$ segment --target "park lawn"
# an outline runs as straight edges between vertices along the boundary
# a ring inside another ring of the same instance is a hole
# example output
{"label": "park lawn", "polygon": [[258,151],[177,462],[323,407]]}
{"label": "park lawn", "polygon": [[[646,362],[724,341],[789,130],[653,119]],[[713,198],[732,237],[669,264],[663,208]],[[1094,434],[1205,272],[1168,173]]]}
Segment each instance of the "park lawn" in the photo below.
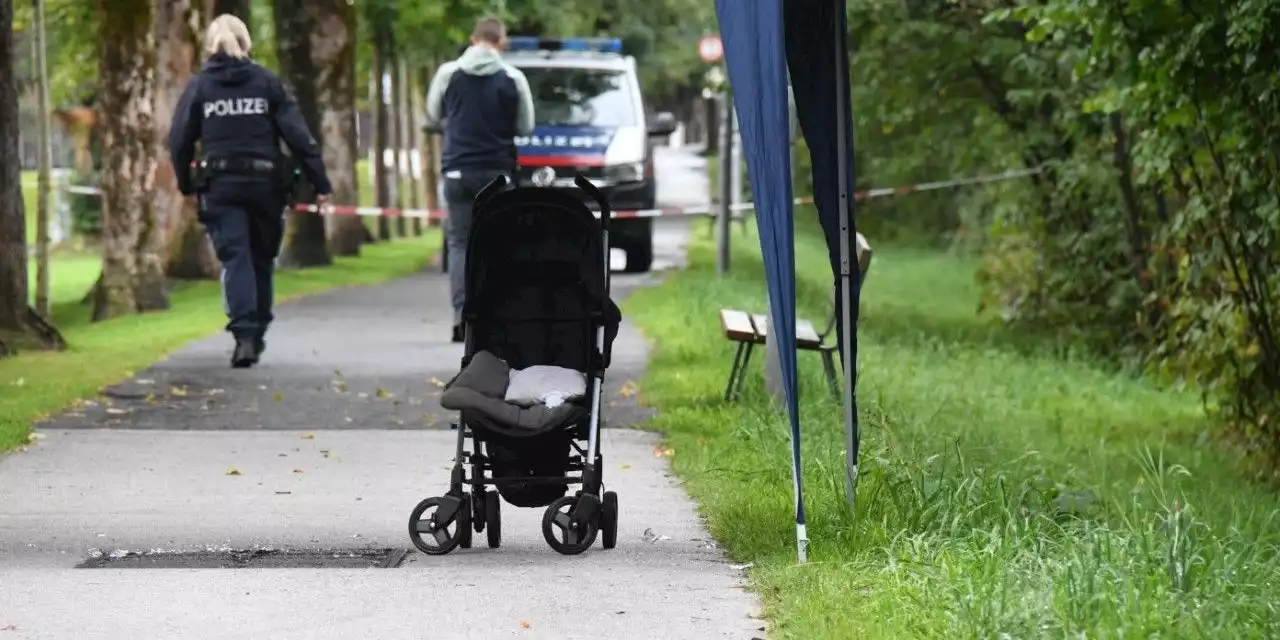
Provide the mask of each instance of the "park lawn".
{"label": "park lawn", "polygon": [[[180,283],[171,294],[171,310],[91,324],[89,307],[79,303],[100,272],[99,259],[81,256],[53,261],[51,291],[54,319],[69,345],[68,351],[53,353],[29,353],[0,360],[0,451],[26,442],[32,422],[62,409],[78,398],[93,398],[102,386],[122,380],[188,342],[219,330],[226,324],[218,282]],[[280,272],[276,281],[278,301],[339,287],[377,283],[423,269],[439,246],[438,231],[429,229],[422,237],[363,246],[359,258],[337,258],[332,267]]]}
{"label": "park lawn", "polygon": [[[842,406],[825,392],[817,354],[800,352],[803,444],[810,563],[796,566],[788,428],[764,402],[758,356],[740,406],[726,406],[721,399],[734,348],[720,334],[716,310],[723,307],[764,311],[764,286],[755,230],[735,236],[733,274],[717,279],[713,246],[704,237],[691,241],[691,268],[628,298],[623,306],[655,347],[641,390],[643,401],[659,409],[650,426],[666,435],[674,468],[701,506],[710,529],[735,561],[749,564],[753,587],[763,598],[772,638],[1151,637],[1278,637],[1280,618],[1272,602],[1280,573],[1277,495],[1240,479],[1234,457],[1208,438],[1208,425],[1193,394],[1165,391],[1078,358],[1058,358],[1032,336],[1015,336],[977,315],[972,261],[926,249],[878,247],[864,293],[859,342],[859,414],[863,436],[856,516],[844,508]],[[830,272],[820,235],[809,226],[797,232],[799,314],[820,323],[829,313]]]}

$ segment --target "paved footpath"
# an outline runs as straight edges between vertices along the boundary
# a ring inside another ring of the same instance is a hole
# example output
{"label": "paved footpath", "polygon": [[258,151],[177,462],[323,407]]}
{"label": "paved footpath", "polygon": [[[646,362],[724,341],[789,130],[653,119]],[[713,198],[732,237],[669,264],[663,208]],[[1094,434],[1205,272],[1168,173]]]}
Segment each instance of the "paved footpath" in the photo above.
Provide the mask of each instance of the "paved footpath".
{"label": "paved footpath", "polygon": [[[644,369],[647,347],[634,327],[625,323],[616,344],[606,398],[609,426],[602,438],[606,485],[620,494],[619,547],[566,558],[551,550],[541,538],[541,510],[503,506],[503,546],[491,551],[478,533],[473,548],[434,558],[413,552],[407,536],[407,514],[419,499],[445,491],[455,438],[437,401],[440,384],[456,373],[462,347],[448,342],[447,280],[430,271],[382,286],[342,290],[283,305],[262,365],[246,372],[229,370],[227,337],[220,335],[196,342],[96,399],[38,426],[42,439],[27,451],[0,457],[0,638],[212,639],[337,638],[742,639],[765,637],[756,599],[743,590],[744,572],[727,561],[701,526],[695,507],[671,476],[654,435],[621,428],[647,415],[632,392]],[[395,569],[357,567],[341,554],[317,554],[330,567],[300,567],[269,556],[245,569],[202,568],[200,555],[155,556],[174,568],[75,568],[99,555],[131,551],[206,552],[206,557],[252,549],[312,551],[410,550]],[[658,165],[665,204],[697,204],[707,192],[699,157],[663,148]],[[688,223],[663,223],[656,232],[658,269],[680,266]],[[655,280],[652,275],[615,277],[616,297]]]}

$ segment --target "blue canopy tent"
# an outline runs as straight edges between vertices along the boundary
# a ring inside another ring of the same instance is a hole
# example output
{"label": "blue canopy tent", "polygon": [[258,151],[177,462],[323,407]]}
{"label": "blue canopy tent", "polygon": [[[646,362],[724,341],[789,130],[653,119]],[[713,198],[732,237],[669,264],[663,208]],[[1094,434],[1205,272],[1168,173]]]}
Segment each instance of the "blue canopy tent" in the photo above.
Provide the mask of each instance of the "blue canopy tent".
{"label": "blue canopy tent", "polygon": [[854,390],[856,378],[856,328],[861,275],[853,254],[857,245],[851,194],[854,173],[845,0],[715,0],[720,33],[754,199],[772,316],[771,339],[778,340],[782,380],[791,431],[797,549],[800,562],[806,561],[807,540],[800,455],[800,435],[797,387],[794,224],[789,142],[788,69],[799,123],[811,153],[814,199],[836,281],[836,307],[842,316],[836,330],[844,369],[844,409],[846,425],[846,491],[851,504],[856,485],[859,438]]}

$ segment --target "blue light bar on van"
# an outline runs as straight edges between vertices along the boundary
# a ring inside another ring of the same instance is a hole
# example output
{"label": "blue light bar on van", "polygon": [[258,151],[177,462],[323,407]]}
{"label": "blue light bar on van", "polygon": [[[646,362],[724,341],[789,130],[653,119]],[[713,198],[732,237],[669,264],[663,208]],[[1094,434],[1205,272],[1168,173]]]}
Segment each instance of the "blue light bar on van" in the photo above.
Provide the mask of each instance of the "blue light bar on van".
{"label": "blue light bar on van", "polygon": [[617,38],[545,38],[530,36],[513,36],[508,38],[507,45],[507,50],[512,52],[521,51],[577,51],[622,54],[622,40]]}

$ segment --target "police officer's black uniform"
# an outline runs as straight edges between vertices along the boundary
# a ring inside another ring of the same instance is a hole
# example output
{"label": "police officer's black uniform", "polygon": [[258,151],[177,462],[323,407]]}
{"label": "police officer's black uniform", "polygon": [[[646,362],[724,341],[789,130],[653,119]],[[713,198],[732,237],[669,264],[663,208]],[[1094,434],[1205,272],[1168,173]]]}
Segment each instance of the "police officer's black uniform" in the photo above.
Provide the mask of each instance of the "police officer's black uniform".
{"label": "police officer's black uniform", "polygon": [[[255,363],[266,344],[262,339],[273,318],[273,267],[283,239],[284,213],[291,186],[292,168],[287,167],[278,142],[283,138],[318,195],[327,195],[332,191],[319,148],[293,98],[275,75],[253,62],[216,53],[186,87],[176,108],[168,142],[179,188],[185,196],[200,192],[199,216],[214,245],[223,268],[222,283],[226,313],[230,321],[226,328],[237,338],[231,365],[244,368]],[[203,143],[203,158],[193,175],[192,166],[197,139]]]}

